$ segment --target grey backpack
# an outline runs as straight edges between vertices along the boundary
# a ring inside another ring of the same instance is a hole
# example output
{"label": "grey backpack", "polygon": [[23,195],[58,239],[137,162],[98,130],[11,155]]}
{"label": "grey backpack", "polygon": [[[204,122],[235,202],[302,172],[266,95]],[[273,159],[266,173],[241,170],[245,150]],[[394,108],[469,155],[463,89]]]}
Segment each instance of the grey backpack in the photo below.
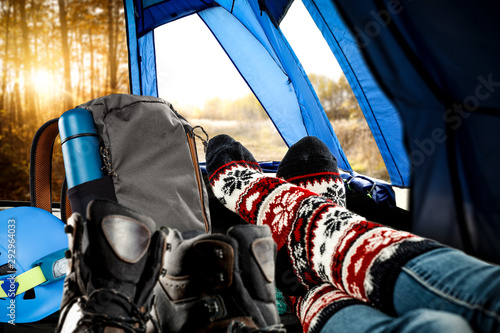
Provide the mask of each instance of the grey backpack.
{"label": "grey backpack", "polygon": [[[107,176],[69,188],[68,196],[72,211],[80,212],[84,217],[87,204],[95,198],[108,198],[136,211],[153,218],[159,227],[166,226],[183,231],[194,230],[211,231],[207,191],[199,168],[193,127],[169,103],[160,98],[123,94],[116,94],[95,99],[79,106],[91,112],[98,133],[100,154]],[[43,155],[47,148],[40,147],[48,141],[44,136],[54,136],[54,134],[44,134],[43,127],[50,127],[49,122],[38,131],[33,142],[32,151],[31,179],[30,183],[32,205],[37,206],[37,202],[46,201],[46,192],[38,184],[37,180],[50,178],[50,167],[48,176],[41,165],[47,163],[47,159],[36,155]],[[64,196],[61,203],[64,207]]]}

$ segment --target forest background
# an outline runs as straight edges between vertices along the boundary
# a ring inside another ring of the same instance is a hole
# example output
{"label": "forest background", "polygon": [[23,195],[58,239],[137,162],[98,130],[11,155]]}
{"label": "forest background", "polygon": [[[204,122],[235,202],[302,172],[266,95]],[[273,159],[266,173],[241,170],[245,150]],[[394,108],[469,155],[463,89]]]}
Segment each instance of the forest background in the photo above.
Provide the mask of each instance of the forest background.
{"label": "forest background", "polygon": [[[128,72],[125,25],[122,0],[0,0],[0,200],[29,201],[29,163],[31,143],[37,129],[49,120],[58,117],[65,111],[92,99],[114,93],[128,93]],[[257,100],[252,94],[242,98],[230,100],[215,98],[208,100],[203,107],[186,107],[176,104],[176,109],[194,125],[201,125],[212,136],[221,133],[227,133],[242,141],[254,154],[258,160],[281,160],[287,148]],[[353,169],[359,173],[389,181],[387,171],[355,98],[345,78],[341,77],[336,81],[322,75],[311,73],[309,77],[328,116]],[[64,178],[64,170],[60,142],[56,141],[53,160],[53,199],[58,200],[61,185]]]}

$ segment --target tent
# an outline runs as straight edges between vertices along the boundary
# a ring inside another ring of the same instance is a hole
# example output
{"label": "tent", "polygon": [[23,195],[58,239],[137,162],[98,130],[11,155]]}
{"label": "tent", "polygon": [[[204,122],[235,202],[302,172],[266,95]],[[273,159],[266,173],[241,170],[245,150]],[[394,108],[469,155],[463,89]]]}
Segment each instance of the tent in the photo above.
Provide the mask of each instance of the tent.
{"label": "tent", "polygon": [[[472,3],[461,0],[446,1],[378,0],[353,1],[337,0],[302,0],[337,59],[359,103],[386,165],[393,186],[411,187],[411,211],[413,215],[413,232],[461,249],[486,260],[500,262],[500,184],[500,142],[494,136],[500,124],[498,113],[500,106],[500,47],[497,41],[500,23],[495,17],[500,11],[500,3],[482,0]],[[154,28],[196,13],[211,31],[266,111],[287,145],[291,145],[307,134],[317,136],[328,145],[344,171],[353,172],[338,140],[301,65],[281,31],[279,26],[293,0],[124,0],[128,40],[131,93],[158,96],[154,36]]]}

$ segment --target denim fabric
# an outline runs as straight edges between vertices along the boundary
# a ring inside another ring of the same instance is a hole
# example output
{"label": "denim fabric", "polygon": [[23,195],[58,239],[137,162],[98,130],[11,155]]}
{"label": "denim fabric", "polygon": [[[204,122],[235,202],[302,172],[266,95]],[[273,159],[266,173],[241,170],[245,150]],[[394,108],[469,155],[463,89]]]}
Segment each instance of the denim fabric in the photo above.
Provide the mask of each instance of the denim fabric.
{"label": "denim fabric", "polygon": [[460,251],[448,248],[443,248],[428,252],[413,259],[406,264],[396,282],[394,292],[394,305],[397,313],[401,315],[419,308],[425,308],[450,312],[461,315],[468,321],[475,332],[485,332],[489,333],[500,332],[500,266],[492,265],[467,255]]}
{"label": "denim fabric", "polygon": [[433,310],[419,309],[408,312],[403,315],[396,318],[387,315],[367,305],[353,305],[336,312],[323,327],[320,333],[408,333],[473,333],[465,319],[457,315],[446,312]]}
{"label": "denim fabric", "polygon": [[374,333],[382,332],[386,333],[393,332],[403,333],[414,332],[430,333],[439,332],[463,333],[468,332],[500,333],[500,266],[490,264],[467,255],[460,251],[449,248],[441,248],[430,251],[411,260],[404,266],[395,284],[393,299],[395,308],[398,316],[394,318],[366,305],[355,305],[347,307],[334,314],[324,326],[320,333],[341,332],[355,333],[359,332]]}

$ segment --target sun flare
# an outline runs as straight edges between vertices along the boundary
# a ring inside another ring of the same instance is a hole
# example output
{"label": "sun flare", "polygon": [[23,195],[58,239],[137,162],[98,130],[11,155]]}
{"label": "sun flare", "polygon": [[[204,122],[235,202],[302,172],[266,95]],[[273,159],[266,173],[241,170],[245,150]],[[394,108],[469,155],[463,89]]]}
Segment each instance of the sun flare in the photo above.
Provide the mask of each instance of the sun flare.
{"label": "sun flare", "polygon": [[34,71],[31,76],[32,81],[34,86],[36,90],[40,91],[43,90],[47,90],[49,86],[51,86],[52,77],[50,73],[46,70],[44,69],[40,69]]}

